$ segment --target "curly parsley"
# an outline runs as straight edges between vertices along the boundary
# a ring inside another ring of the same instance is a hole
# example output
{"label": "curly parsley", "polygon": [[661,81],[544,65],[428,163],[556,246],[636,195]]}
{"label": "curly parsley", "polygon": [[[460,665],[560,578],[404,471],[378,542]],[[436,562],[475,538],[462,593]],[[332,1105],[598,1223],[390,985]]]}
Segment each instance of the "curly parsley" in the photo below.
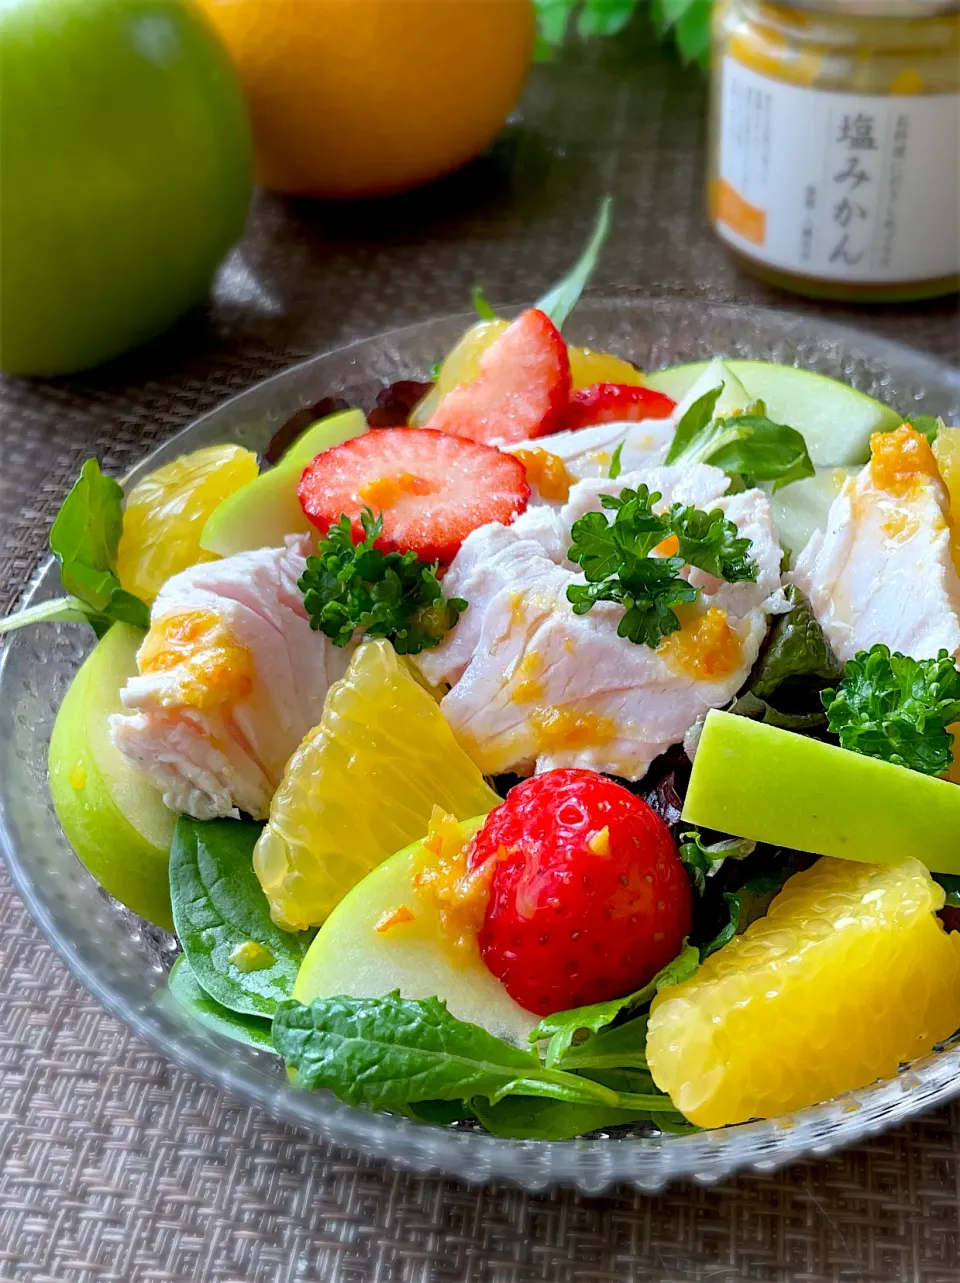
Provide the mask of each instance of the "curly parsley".
{"label": "curly parsley", "polygon": [[916,660],[879,644],[859,653],[845,665],[845,677],[836,689],[823,690],[821,697],[827,713],[829,728],[839,736],[841,747],[934,776],[943,774],[953,761],[953,736],[947,728],[960,719],[960,670],[945,649],[934,659]]}
{"label": "curly parsley", "polygon": [[385,553],[373,546],[383,530],[382,518],[366,507],[360,517],[366,539],[354,545],[350,519],[344,514],[319,545],[317,555],[308,557],[304,573],[298,582],[313,629],[324,632],[337,646],[346,646],[356,634],[389,639],[399,654],[415,654],[437,646],[467,608],[467,601],[457,598],[445,599],[436,575],[438,565],[422,562],[413,551]]}
{"label": "curly parsley", "polygon": [[[636,643],[656,647],[663,636],[681,627],[674,606],[695,601],[700,592],[679,574],[686,563],[731,582],[756,579],[757,567],[748,557],[751,541],[740,537],[736,526],[718,509],[709,513],[676,503],[662,516],[653,510],[662,495],[641,485],[636,491],[624,488],[618,496],[600,495],[601,506],[616,513],[610,522],[601,510],[587,513],[573,525],[569,559],[582,567],[587,583],[569,586],[566,594],[576,614],[585,614],[599,601],[613,601],[626,607],[617,634]],[[677,540],[676,555],[651,556],[657,547],[672,536]]]}

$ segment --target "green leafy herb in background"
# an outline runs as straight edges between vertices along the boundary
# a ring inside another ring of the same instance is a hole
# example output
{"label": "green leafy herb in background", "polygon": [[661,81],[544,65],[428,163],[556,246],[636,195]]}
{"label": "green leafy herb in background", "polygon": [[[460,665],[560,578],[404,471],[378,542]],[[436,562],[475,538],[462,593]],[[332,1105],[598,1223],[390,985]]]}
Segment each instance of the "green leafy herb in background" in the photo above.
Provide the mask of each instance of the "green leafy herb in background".
{"label": "green leafy herb in background", "polygon": [[176,932],[196,980],[211,998],[229,1010],[252,1016],[271,1017],[279,1004],[290,996],[301,963],[314,932],[285,932],[273,923],[265,896],[252,866],[252,856],[262,825],[234,820],[200,821],[181,816],[176,827],[170,855],[170,880],[172,911]]}
{"label": "green leafy herb in background", "polygon": [[171,993],[180,1005],[192,1016],[210,1029],[236,1041],[276,1054],[272,1039],[270,1021],[265,1018],[231,1011],[211,997],[198,982],[185,955],[181,954],[176,961],[168,977],[168,986]]}
{"label": "green leafy herb in background", "polygon": [[838,688],[823,691],[822,698],[831,731],[838,735],[844,748],[935,776],[943,774],[953,762],[953,736],[947,728],[960,719],[960,670],[945,649],[934,659],[917,660],[877,643],[868,651],[861,651],[845,665],[845,676]]}
{"label": "green leafy herb in background", "polygon": [[365,540],[354,545],[349,517],[343,516],[319,544],[317,555],[308,557],[304,573],[299,581],[312,628],[323,632],[338,646],[346,646],[356,634],[390,639],[399,654],[415,654],[438,645],[468,605],[460,598],[445,599],[437,575],[438,565],[422,562],[413,551],[385,553],[373,546],[383,530],[382,517],[365,508],[361,517]]}
{"label": "green leafy herb in background", "polygon": [[751,485],[758,481],[771,481],[776,491],[795,481],[814,475],[815,471],[802,434],[787,425],[775,423],[766,416],[764,404],[759,402],[745,413],[714,418],[714,410],[724,387],[722,383],[696,400],[681,418],[666,458],[666,464],[703,462],[720,468],[730,476],[742,478]]}
{"label": "green leafy herb in background", "polygon": [[50,548],[59,563],[61,582],[69,596],[43,603],[0,621],[0,634],[29,624],[46,621],[87,621],[100,638],[113,622],[126,622],[146,629],[149,625],[149,609],[141,599],[123,589],[116,574],[117,554],[122,528],[122,489],[116,481],[102,473],[96,460],[91,458],[84,463],[79,478],[65,499],[50,531]]}
{"label": "green leafy herb in background", "polygon": [[[681,627],[674,606],[695,601],[700,592],[679,574],[686,563],[733,582],[756,579],[757,567],[747,556],[751,544],[719,510],[707,513],[675,503],[665,515],[656,514],[653,508],[662,496],[641,485],[637,491],[624,488],[618,496],[600,495],[602,508],[615,512],[612,522],[600,511],[588,512],[572,525],[569,559],[581,566],[587,583],[569,585],[566,595],[577,615],[587,613],[599,601],[611,601],[625,606],[617,635],[655,648],[663,637]],[[669,535],[676,536],[682,555],[654,557],[653,550]]]}
{"label": "green leafy herb in background", "polygon": [[[538,18],[540,56],[548,58],[564,41],[572,29],[583,39],[614,36],[624,29],[642,5],[640,0],[535,0]],[[673,39],[683,61],[708,67],[712,0],[651,0],[647,10],[660,37]]]}

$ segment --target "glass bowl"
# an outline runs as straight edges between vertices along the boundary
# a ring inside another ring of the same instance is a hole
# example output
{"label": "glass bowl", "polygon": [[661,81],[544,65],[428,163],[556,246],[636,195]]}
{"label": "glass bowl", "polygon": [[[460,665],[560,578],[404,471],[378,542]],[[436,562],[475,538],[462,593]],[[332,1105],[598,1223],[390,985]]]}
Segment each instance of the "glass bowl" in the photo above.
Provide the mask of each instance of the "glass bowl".
{"label": "glass bowl", "polygon": [[[935,1106],[960,1087],[960,1045],[952,1044],[904,1069],[898,1076],[787,1117],[683,1136],[618,1133],[570,1142],[510,1141],[469,1130],[444,1129],[346,1106],[329,1094],[294,1090],[276,1058],[208,1032],[185,1016],[164,987],[177,943],[113,902],[82,869],[58,826],[46,785],[46,755],[55,713],[92,639],[85,626],[43,625],[12,635],[0,666],[0,841],[16,885],[49,940],[81,982],[143,1038],[182,1067],[327,1140],[423,1171],[441,1171],[472,1182],[506,1178],[532,1190],[563,1182],[593,1193],[621,1180],[652,1192],[683,1176],[711,1182],[737,1169],[769,1170],[800,1156],[825,1153]],[[917,409],[960,419],[960,374],[910,349],[812,318],[753,308],[686,301],[587,300],[581,304],[568,326],[570,340],[621,354],[649,369],[720,353],[796,364],[838,377],[908,413]],[[471,319],[463,316],[433,321],[352,344],[289,369],[216,408],[151,454],[131,473],[131,481],[186,450],[232,440],[260,449],[292,411],[332,394],[369,408],[381,386],[402,378],[428,379],[431,364],[447,351]],[[33,603],[58,593],[57,569],[48,563],[27,597]]]}

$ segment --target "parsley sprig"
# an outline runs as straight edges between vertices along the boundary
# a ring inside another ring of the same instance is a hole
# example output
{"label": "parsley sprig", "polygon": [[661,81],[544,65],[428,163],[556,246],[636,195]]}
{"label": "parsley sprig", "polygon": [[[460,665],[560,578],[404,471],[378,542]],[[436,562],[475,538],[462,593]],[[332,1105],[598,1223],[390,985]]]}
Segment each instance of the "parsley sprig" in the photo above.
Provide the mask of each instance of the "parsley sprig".
{"label": "parsley sprig", "polygon": [[830,730],[839,735],[841,747],[931,775],[942,775],[953,761],[953,736],[947,728],[960,719],[960,670],[945,649],[934,659],[916,660],[879,644],[859,653],[845,665],[845,677],[838,687],[821,692]]}
{"label": "parsley sprig", "polygon": [[[615,514],[611,522],[602,511],[590,511],[573,524],[569,558],[583,569],[586,583],[570,585],[566,592],[576,614],[585,614],[599,601],[614,601],[626,608],[618,627],[618,636],[655,648],[661,639],[681,626],[673,607],[697,600],[700,590],[687,582],[680,573],[686,563],[732,583],[757,578],[757,565],[749,558],[750,540],[740,537],[736,525],[724,517],[720,509],[707,512],[676,503],[663,515],[653,511],[662,494],[642,485],[636,490],[624,488],[618,496],[600,495],[601,506]],[[652,556],[653,550],[672,535],[679,545],[675,555]]]}
{"label": "parsley sprig", "polygon": [[382,515],[376,516],[370,508],[364,508],[360,518],[366,539],[354,545],[350,518],[343,514],[319,545],[317,555],[308,557],[304,573],[298,582],[312,628],[322,632],[338,646],[346,646],[356,634],[390,639],[399,654],[416,654],[439,645],[447,631],[453,628],[468,602],[459,598],[445,599],[437,575],[438,564],[422,562],[413,551],[385,553],[373,546],[383,531]]}

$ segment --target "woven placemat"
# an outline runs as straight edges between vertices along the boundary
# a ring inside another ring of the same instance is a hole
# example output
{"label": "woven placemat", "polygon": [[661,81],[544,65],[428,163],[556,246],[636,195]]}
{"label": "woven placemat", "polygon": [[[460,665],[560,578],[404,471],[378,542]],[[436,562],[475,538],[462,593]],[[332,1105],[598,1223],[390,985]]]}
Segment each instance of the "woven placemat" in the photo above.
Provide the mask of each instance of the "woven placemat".
{"label": "woven placemat", "polygon": [[[178,1071],[127,1031],[75,982],[43,940],[0,869],[0,1278],[38,1283],[302,1283],[387,1283],[507,1283],[644,1280],[952,1282],[960,1278],[960,1105],[837,1156],[708,1188],[683,1184],[654,1199],[626,1189],[593,1200],[562,1190],[534,1197],[500,1185],[478,1190],[442,1178],[416,1176],[332,1150]],[[258,195],[246,237],[219,277],[213,304],[150,348],[95,374],[42,383],[0,381],[0,613],[5,612],[44,555],[46,529],[82,458],[95,452],[115,474],[207,408],[279,368],[345,340],[462,308],[472,285],[481,281],[494,302],[528,301],[573,259],[603,192],[616,195],[616,227],[595,282],[596,290],[764,302],[817,312],[816,306],[785,300],[739,274],[709,235],[701,211],[704,92],[698,76],[647,49],[640,30],[620,43],[538,67],[519,114],[489,158],[426,192],[374,205],[330,209]],[[828,312],[955,361],[959,351],[956,300],[888,312]]]}

